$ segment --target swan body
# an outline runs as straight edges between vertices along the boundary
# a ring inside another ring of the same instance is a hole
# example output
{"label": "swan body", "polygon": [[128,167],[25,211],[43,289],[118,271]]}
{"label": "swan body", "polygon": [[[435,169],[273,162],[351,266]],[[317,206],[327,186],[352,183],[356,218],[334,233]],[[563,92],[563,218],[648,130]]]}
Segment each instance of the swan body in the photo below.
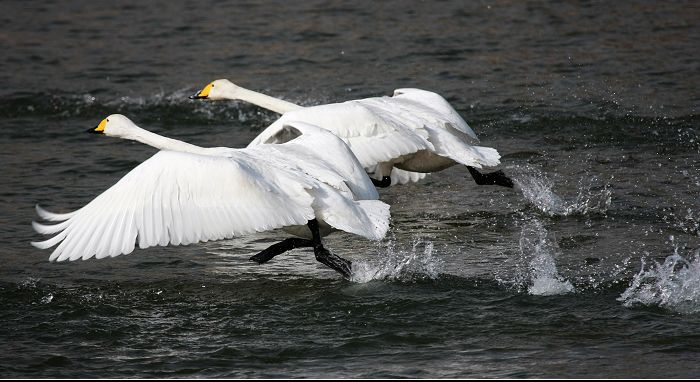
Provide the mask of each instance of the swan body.
{"label": "swan body", "polygon": [[[159,245],[182,245],[221,239],[279,228],[284,228],[298,235],[317,239],[309,221],[318,221],[323,234],[338,229],[374,240],[382,239],[388,228],[389,206],[379,200],[376,190],[360,165],[343,142],[323,129],[300,122],[289,123],[283,129],[292,139],[282,145],[262,145],[248,149],[205,148],[164,137],[142,129],[122,115],[110,115],[93,131],[112,136],[139,141],[162,150],[132,170],[111,187],[79,210],[64,214],[51,213],[37,206],[37,213],[43,219],[58,223],[50,225],[33,222],[34,229],[40,234],[55,235],[44,241],[31,243],[42,250],[57,245],[49,259],[57,261],[111,257],[131,253],[137,244],[141,248]],[[318,145],[332,151],[334,160],[330,162],[315,154]]]}
{"label": "swan body", "polygon": [[288,121],[303,121],[329,130],[346,142],[366,170],[378,179],[390,174],[393,184],[419,181],[428,173],[442,170],[457,164],[477,168],[497,166],[500,162],[500,156],[496,149],[478,146],[479,140],[475,133],[444,98],[433,92],[409,88],[395,90],[393,97],[377,97],[308,107],[304,107],[248,90],[223,79],[212,82],[193,98],[224,99],[236,99],[250,102],[282,114],[282,117],[257,136],[247,147],[283,141],[280,137],[280,132]]}

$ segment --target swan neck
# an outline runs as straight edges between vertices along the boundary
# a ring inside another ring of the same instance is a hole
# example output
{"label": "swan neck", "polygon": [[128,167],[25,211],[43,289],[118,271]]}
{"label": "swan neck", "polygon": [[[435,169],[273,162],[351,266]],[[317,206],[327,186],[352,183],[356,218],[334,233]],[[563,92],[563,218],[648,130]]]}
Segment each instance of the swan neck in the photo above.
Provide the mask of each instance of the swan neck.
{"label": "swan neck", "polygon": [[289,111],[300,109],[303,107],[290,102],[269,96],[264,94],[240,87],[236,87],[233,98],[254,104],[258,106],[280,114],[283,114]]}
{"label": "swan neck", "polygon": [[198,146],[174,139],[165,137],[149,131],[140,128],[136,128],[125,138],[137,141],[161,150],[183,152],[198,154],[207,154],[207,149]]}

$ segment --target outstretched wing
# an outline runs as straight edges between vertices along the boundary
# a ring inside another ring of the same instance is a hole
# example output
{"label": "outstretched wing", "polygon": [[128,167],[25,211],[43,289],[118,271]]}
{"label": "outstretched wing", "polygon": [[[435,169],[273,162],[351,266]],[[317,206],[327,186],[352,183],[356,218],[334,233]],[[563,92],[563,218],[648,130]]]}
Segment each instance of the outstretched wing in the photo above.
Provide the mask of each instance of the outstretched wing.
{"label": "outstretched wing", "polygon": [[131,253],[137,242],[141,249],[157,245],[184,245],[202,241],[217,240],[253,232],[303,224],[314,218],[313,199],[309,192],[314,185],[284,170],[263,165],[241,153],[233,152],[227,157],[208,156],[179,152],[161,151],[135,168],[114,185],[75,213],[58,216],[39,209],[41,217],[67,217],[63,222],[53,225],[33,224],[36,231],[43,234],[55,234],[49,240],[31,243],[42,250],[58,244],[49,260],[69,260],[111,257]]}

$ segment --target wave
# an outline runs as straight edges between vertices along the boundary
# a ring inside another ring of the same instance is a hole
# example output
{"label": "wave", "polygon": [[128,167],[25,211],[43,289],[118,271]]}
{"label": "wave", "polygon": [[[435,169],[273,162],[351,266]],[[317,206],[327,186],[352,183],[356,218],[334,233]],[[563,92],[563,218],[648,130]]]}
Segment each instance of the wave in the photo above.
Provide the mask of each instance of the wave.
{"label": "wave", "polygon": [[0,118],[48,117],[53,119],[82,118],[98,119],[113,113],[136,114],[143,120],[163,120],[173,123],[225,123],[235,120],[243,123],[254,122],[269,124],[277,118],[276,114],[243,102],[215,102],[191,100],[187,97],[196,91],[188,87],[170,92],[163,91],[145,96],[123,96],[110,98],[89,93],[79,94],[44,93],[23,93],[0,98]]}
{"label": "wave", "polygon": [[[533,105],[519,103],[511,106],[480,104],[470,105],[468,114],[461,112],[479,130],[513,131],[521,135],[544,130],[558,133],[547,137],[551,140],[570,139],[570,134],[563,134],[569,130],[579,131],[584,129],[588,132],[589,144],[622,139],[629,136],[648,142],[651,133],[654,140],[675,137],[677,142],[694,144],[695,148],[700,147],[700,136],[695,128],[700,118],[696,114],[652,117],[643,115],[606,113],[580,112],[573,111],[569,108],[558,108],[552,105]],[[200,88],[185,87],[178,89],[170,89],[136,95],[120,95],[108,94],[103,88],[83,93],[72,93],[54,89],[38,92],[18,92],[0,96],[0,117],[15,118],[30,116],[51,116],[60,118],[79,117],[94,117],[91,113],[96,110],[111,110],[192,111],[207,116],[214,112],[211,116],[216,119],[219,112],[228,110],[236,117],[238,110],[254,109],[258,111],[263,110],[243,102],[205,102],[188,99]],[[270,94],[304,106],[345,101],[356,97],[346,95],[348,90],[331,95],[327,91],[311,88],[304,91],[295,89],[293,93],[298,95]],[[380,96],[386,91],[375,94],[366,94],[363,96]],[[607,110],[604,104],[594,110]],[[617,126],[615,130],[610,129],[611,123]],[[305,93],[309,95],[299,97]]]}

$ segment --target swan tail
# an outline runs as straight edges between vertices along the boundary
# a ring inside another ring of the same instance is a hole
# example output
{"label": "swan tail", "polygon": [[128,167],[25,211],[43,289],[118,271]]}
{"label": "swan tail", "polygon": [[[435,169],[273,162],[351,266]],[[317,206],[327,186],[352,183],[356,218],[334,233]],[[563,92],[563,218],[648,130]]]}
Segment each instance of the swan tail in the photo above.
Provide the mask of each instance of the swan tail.
{"label": "swan tail", "polygon": [[413,182],[417,182],[425,178],[429,173],[424,173],[414,172],[403,170],[394,167],[391,172],[391,186],[398,185],[396,184],[402,185],[407,184]]}
{"label": "swan tail", "polygon": [[369,228],[370,226],[371,237],[367,237],[372,240],[380,240],[384,238],[389,228],[390,212],[390,206],[382,201],[376,200],[363,200],[355,202],[358,204],[358,208],[361,209],[366,218]]}
{"label": "swan tail", "polygon": [[357,201],[349,199],[327,186],[315,190],[315,198],[313,206],[316,217],[335,228],[347,232],[359,235],[371,240],[379,240],[384,237],[389,227],[389,205],[378,200],[363,200]]}
{"label": "swan tail", "polygon": [[430,136],[430,140],[436,148],[435,153],[441,156],[444,156],[464,165],[477,168],[488,167],[493,167],[500,164],[500,155],[497,150],[493,148],[473,145],[466,142],[458,135],[447,129],[437,128],[426,126]]}
{"label": "swan tail", "polygon": [[489,147],[475,146],[470,147],[473,149],[477,158],[478,163],[482,166],[487,167],[494,167],[500,165],[500,155],[496,149]]}

